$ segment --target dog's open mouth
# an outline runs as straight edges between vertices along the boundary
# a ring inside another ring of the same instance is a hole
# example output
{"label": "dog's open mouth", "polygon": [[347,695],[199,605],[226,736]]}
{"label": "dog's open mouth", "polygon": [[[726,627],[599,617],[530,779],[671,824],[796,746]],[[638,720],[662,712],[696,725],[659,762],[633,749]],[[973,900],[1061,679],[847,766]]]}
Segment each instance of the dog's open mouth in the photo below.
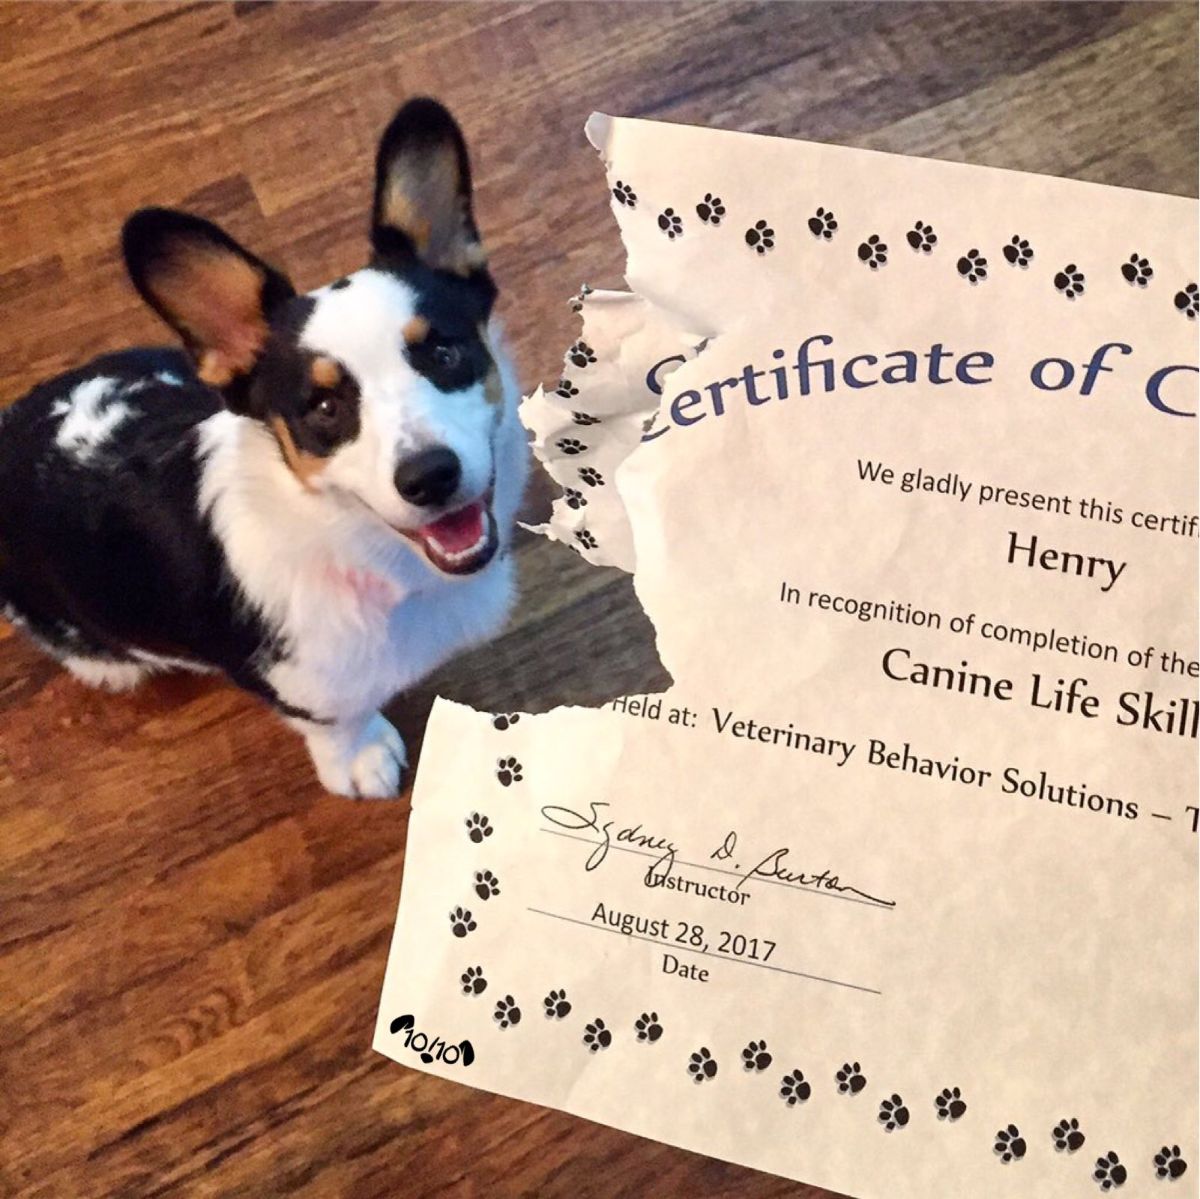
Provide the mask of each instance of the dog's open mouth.
{"label": "dog's open mouth", "polygon": [[428,559],[437,569],[449,574],[469,574],[479,570],[492,559],[498,546],[497,526],[489,506],[484,500],[477,500],[414,530],[405,530],[405,535],[420,546]]}

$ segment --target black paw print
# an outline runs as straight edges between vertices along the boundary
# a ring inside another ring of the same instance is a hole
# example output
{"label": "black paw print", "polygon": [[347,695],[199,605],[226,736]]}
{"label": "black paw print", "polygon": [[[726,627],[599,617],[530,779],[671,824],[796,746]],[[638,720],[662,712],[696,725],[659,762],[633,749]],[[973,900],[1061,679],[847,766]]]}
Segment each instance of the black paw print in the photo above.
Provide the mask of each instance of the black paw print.
{"label": "black paw print", "polygon": [[585,1026],[583,1042],[588,1048],[593,1053],[606,1048],[612,1043],[612,1034],[602,1019],[597,1018]]}
{"label": "black paw print", "polygon": [[549,1019],[563,1019],[570,1013],[572,1004],[568,1001],[565,990],[551,990],[544,998],[543,1003],[545,1016]]}
{"label": "black paw print", "polygon": [[774,247],[774,230],[768,226],[766,220],[758,220],[752,228],[747,229],[744,236],[747,245],[760,255],[764,254]]}
{"label": "black paw print", "polygon": [[860,1062],[846,1063],[837,1071],[835,1076],[839,1093],[855,1095],[862,1091],[866,1084],[866,1077],[862,1074]]}
{"label": "black paw print", "polygon": [[493,726],[496,730],[504,731],[518,723],[520,718],[519,713],[506,713],[494,715],[492,722]]}
{"label": "black paw print", "polygon": [[1052,1131],[1052,1137],[1056,1151],[1074,1153],[1084,1144],[1086,1139],[1085,1135],[1080,1129],[1078,1118],[1063,1118],[1054,1127]]}
{"label": "black paw print", "polygon": [[461,976],[461,987],[463,995],[472,996],[482,994],[487,986],[487,980],[483,975],[481,966],[468,967]]}
{"label": "black paw print", "polygon": [[597,470],[591,467],[585,467],[579,469],[579,477],[581,481],[592,487],[605,486],[605,481],[603,475]]}
{"label": "black paw print", "polygon": [[788,1106],[794,1106],[798,1103],[806,1102],[811,1096],[811,1086],[799,1069],[795,1069],[782,1077],[779,1094]]}
{"label": "black paw print", "polygon": [[1034,252],[1028,240],[1015,234],[1003,248],[1002,252],[1004,257],[1011,265],[1026,269],[1034,256]]}
{"label": "black paw print", "polygon": [[1005,1128],[1000,1130],[995,1134],[994,1151],[1005,1164],[1023,1158],[1027,1149],[1026,1143],[1015,1124],[1010,1124]]}
{"label": "black paw print", "polygon": [[659,228],[672,240],[681,236],[683,231],[681,218],[675,212],[673,208],[667,208],[658,216],[657,221]]}
{"label": "black paw print", "polygon": [[741,1053],[743,1066],[746,1071],[760,1072],[768,1068],[773,1060],[765,1041],[750,1041]]}
{"label": "black paw print", "polygon": [[479,898],[484,901],[494,897],[500,893],[499,881],[490,870],[476,871],[474,877],[474,889]]}
{"label": "black paw print", "polygon": [[572,413],[572,418],[575,424],[581,426],[591,426],[601,423],[601,418],[592,415],[587,413],[577,411]]}
{"label": "black paw print", "polygon": [[1068,300],[1072,300],[1085,293],[1085,276],[1077,267],[1073,262],[1054,275],[1054,287],[1064,294]]}
{"label": "black paw print", "polygon": [[563,495],[568,507],[577,510],[587,505],[587,501],[580,491],[572,488],[564,488]]}
{"label": "black paw print", "polygon": [[639,1042],[653,1043],[661,1037],[663,1030],[656,1012],[643,1013],[636,1019],[634,1024],[636,1037]]}
{"label": "black paw print", "polygon": [[1156,1177],[1163,1180],[1175,1180],[1182,1176],[1187,1170],[1187,1163],[1182,1157],[1179,1145],[1169,1146],[1163,1146],[1153,1159],[1155,1167]]}
{"label": "black paw print", "polygon": [[636,194],[630,186],[622,181],[618,180],[611,190],[614,197],[619,203],[630,208],[635,208],[637,201]]}
{"label": "black paw print", "polygon": [[594,549],[598,548],[598,542],[592,533],[585,529],[575,531],[575,536],[580,545],[587,549]]}
{"label": "black paw print", "polygon": [[879,235],[871,234],[866,241],[860,244],[857,251],[859,259],[868,265],[870,269],[875,270],[885,265],[887,261],[888,246],[881,241]]}
{"label": "black paw print", "polygon": [[885,1099],[881,1102],[877,1118],[887,1133],[906,1126],[910,1117],[909,1111],[898,1094],[894,1094],[889,1098]]}
{"label": "black paw print", "polygon": [[1128,283],[1143,288],[1147,286],[1154,273],[1149,261],[1144,256],[1140,256],[1135,252],[1130,257],[1128,261],[1122,264],[1120,269],[1122,275]]}
{"label": "black paw print", "polygon": [[506,1029],[519,1023],[521,1019],[521,1010],[511,995],[506,995],[496,1003],[493,1014],[493,1018],[498,1024],[501,1029]]}
{"label": "black paw print", "polygon": [[1200,290],[1195,282],[1191,282],[1174,296],[1174,306],[1189,319],[1195,320],[1200,309]]}
{"label": "black paw print", "polygon": [[967,1109],[966,1102],[962,1099],[960,1088],[944,1088],[935,1098],[935,1106],[938,1120],[956,1121],[964,1115]]}
{"label": "black paw print", "polygon": [[715,1078],[718,1071],[718,1065],[707,1048],[703,1047],[690,1055],[687,1067],[688,1073],[697,1084]]}
{"label": "black paw print", "polygon": [[565,455],[570,456],[574,456],[586,452],[588,448],[586,444],[575,438],[564,437],[555,442],[556,447]]}
{"label": "black paw print", "polygon": [[567,352],[568,359],[577,367],[582,369],[597,361],[594,351],[588,344],[581,340],[574,343]]}
{"label": "black paw print", "polygon": [[505,787],[522,781],[522,765],[515,757],[505,757],[497,760],[495,773],[498,780]]}
{"label": "black paw print", "polygon": [[972,249],[957,260],[957,269],[960,275],[965,278],[973,285],[983,281],[987,278],[987,260],[978,249]]}
{"label": "black paw print", "polygon": [[492,835],[493,829],[487,817],[473,811],[465,821],[469,838],[474,843],[481,843],[485,838]]}
{"label": "black paw print", "polygon": [[822,207],[818,207],[815,214],[807,220],[807,224],[809,229],[814,236],[829,241],[838,227],[838,223],[833,212]]}
{"label": "black paw print", "polygon": [[906,235],[906,240],[913,250],[929,254],[938,242],[937,236],[930,225],[918,220],[912,229]]}
{"label": "black paw print", "polygon": [[1099,1186],[1101,1191],[1105,1192],[1123,1185],[1127,1179],[1127,1171],[1125,1166],[1121,1164],[1118,1155],[1115,1151],[1109,1151],[1107,1154],[1097,1159],[1093,1175]]}
{"label": "black paw print", "polygon": [[559,380],[559,383],[555,393],[561,397],[567,399],[571,398],[579,394],[578,390],[569,379],[564,378]]}
{"label": "black paw print", "polygon": [[477,925],[470,911],[464,909],[460,906],[453,909],[449,914],[449,918],[453,935],[460,938],[467,936],[469,932],[474,931]]}
{"label": "black paw print", "polygon": [[715,196],[710,193],[706,193],[702,202],[696,205],[696,211],[699,218],[702,222],[715,226],[719,225],[726,212],[725,208],[720,197]]}

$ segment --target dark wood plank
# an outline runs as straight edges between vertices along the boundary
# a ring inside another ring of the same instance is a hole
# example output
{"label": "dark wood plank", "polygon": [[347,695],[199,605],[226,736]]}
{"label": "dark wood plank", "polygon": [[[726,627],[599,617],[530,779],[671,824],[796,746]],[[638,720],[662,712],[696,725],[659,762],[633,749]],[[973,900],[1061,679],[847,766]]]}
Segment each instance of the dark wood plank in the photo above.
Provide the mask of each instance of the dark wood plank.
{"label": "dark wood plank", "polygon": [[[1196,7],[1186,4],[209,4],[0,4],[0,299],[5,319],[0,404],[94,352],[162,336],[121,275],[115,234],[131,208],[150,202],[189,206],[225,224],[309,287],[362,263],[374,141],[398,101],[420,91],[442,96],[458,114],[476,151],[478,204],[524,384],[553,379],[576,326],[564,300],[583,282],[619,286],[624,260],[583,123],[593,108],[986,163],[1195,195],[1197,162]],[[403,865],[407,804],[355,805],[321,793],[298,740],[251,700],[210,679],[170,678],[118,699],[85,690],[0,625],[0,1196],[97,1196],[673,1196],[818,1197],[821,1192],[409,1072],[372,1054],[368,1045]],[[627,578],[589,568],[566,549],[523,536],[518,550],[523,602],[506,634],[397,699],[390,711],[415,753],[435,693],[492,709],[540,709],[664,687],[667,680]],[[530,490],[529,516],[542,512],[551,489],[541,480]]]}

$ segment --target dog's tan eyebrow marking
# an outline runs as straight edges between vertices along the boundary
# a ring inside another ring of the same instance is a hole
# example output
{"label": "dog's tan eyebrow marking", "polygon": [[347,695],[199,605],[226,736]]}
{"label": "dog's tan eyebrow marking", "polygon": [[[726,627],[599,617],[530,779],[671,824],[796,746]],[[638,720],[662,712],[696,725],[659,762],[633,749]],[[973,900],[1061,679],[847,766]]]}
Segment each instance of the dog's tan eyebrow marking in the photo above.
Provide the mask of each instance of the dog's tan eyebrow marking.
{"label": "dog's tan eyebrow marking", "polygon": [[313,359],[310,365],[310,376],[312,381],[316,386],[326,388],[334,388],[342,381],[342,368],[336,360],[326,356],[318,356]]}
{"label": "dog's tan eyebrow marking", "polygon": [[327,464],[328,460],[299,450],[284,420],[278,416],[271,416],[270,425],[278,443],[286,464],[306,489],[311,489],[311,479],[321,472]]}
{"label": "dog's tan eyebrow marking", "polygon": [[402,327],[402,337],[406,344],[411,346],[421,343],[428,337],[430,330],[429,320],[419,316],[414,316]]}

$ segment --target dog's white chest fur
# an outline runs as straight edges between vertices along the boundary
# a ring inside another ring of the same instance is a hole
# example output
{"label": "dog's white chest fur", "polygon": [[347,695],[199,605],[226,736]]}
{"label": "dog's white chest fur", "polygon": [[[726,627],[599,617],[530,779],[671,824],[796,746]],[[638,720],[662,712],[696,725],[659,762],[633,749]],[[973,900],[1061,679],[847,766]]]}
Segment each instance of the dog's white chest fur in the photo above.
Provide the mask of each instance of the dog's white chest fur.
{"label": "dog's white chest fur", "polygon": [[322,705],[333,702],[341,720],[347,712],[371,713],[393,695],[419,681],[457,652],[493,637],[509,615],[514,589],[512,557],[504,552],[478,574],[463,580],[435,580],[423,589],[404,592],[402,579],[370,567],[337,564],[322,571],[310,598],[324,597],[323,602],[298,604],[283,628],[295,647],[288,656],[267,672],[268,681],[285,700],[322,716]]}

